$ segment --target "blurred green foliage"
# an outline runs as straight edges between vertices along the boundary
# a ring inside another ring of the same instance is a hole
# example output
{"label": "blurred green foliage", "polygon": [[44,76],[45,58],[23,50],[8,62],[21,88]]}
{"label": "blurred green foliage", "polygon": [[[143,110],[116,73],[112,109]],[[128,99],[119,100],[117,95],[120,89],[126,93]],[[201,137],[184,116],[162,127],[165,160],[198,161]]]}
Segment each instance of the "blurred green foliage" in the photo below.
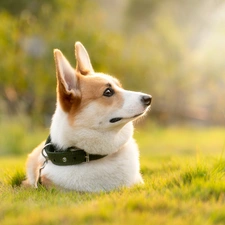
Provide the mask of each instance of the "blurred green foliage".
{"label": "blurred green foliage", "polygon": [[220,124],[224,123],[223,106],[223,99],[225,80],[225,62],[217,50],[225,52],[225,44],[221,44],[225,34],[224,25],[225,17],[221,16],[224,8],[223,1],[214,2],[210,0],[200,2],[196,0],[187,1],[169,0],[171,1],[159,0],[104,1],[100,0],[90,1],[75,1],[52,0],[48,1],[26,0],[21,1],[1,0],[0,6],[0,115],[24,113],[29,115],[39,123],[45,124],[54,110],[55,104],[55,67],[52,53],[54,48],[61,49],[74,67],[74,41],[81,41],[88,50],[94,67],[96,71],[104,72],[114,75],[122,80],[125,88],[146,92],[153,95],[152,115],[156,115],[161,122],[173,121],[187,119]]}

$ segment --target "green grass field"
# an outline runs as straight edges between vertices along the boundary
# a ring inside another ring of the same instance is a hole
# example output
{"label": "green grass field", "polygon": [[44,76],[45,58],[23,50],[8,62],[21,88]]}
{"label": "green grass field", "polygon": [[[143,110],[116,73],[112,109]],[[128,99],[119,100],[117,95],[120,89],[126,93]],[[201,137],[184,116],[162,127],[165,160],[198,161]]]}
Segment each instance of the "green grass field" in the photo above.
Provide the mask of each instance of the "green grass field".
{"label": "green grass field", "polygon": [[[29,190],[18,187],[11,187],[12,177],[19,178],[24,175],[24,166],[26,158],[27,149],[23,154],[19,154],[12,156],[7,155],[0,157],[0,225],[17,224],[94,224],[98,225],[103,224],[151,224],[155,225],[160,224],[180,225],[191,224],[207,225],[214,224],[225,224],[225,157],[224,153],[225,129],[219,128],[195,128],[179,127],[161,128],[152,124],[144,128],[140,127],[136,129],[135,136],[140,147],[141,164],[141,168],[145,182],[144,185],[125,188],[108,193],[92,194],[88,194],[72,192],[63,192],[55,189],[47,190],[41,187],[37,190]],[[28,143],[36,142],[30,133]],[[46,130],[37,136],[42,137],[48,132]],[[26,135],[22,138],[26,140]]]}

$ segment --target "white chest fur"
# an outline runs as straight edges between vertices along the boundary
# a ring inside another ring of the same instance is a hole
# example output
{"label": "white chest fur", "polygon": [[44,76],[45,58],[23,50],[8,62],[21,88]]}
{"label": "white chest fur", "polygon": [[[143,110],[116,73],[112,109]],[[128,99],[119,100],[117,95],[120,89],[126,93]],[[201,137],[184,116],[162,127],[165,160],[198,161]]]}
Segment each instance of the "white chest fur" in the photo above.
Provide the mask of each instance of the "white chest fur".
{"label": "white chest fur", "polygon": [[55,185],[64,189],[80,191],[96,192],[103,191],[107,191],[123,186],[130,186],[136,183],[142,183],[143,181],[139,172],[139,156],[137,146],[132,137],[121,149],[114,153],[104,158],[94,161],[87,163],[83,163],[79,165],[69,166],[59,166],[53,165],[50,161],[46,166],[42,173],[45,176],[51,180]]}

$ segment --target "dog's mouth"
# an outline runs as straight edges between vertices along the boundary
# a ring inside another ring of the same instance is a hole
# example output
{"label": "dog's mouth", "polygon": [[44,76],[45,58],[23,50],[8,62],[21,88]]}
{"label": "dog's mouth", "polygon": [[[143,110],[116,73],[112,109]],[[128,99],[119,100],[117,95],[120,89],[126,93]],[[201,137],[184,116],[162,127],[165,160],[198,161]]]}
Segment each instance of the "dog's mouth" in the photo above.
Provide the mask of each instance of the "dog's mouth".
{"label": "dog's mouth", "polygon": [[138,114],[132,117],[126,117],[128,118],[124,117],[118,117],[110,119],[109,123],[110,122],[111,123],[115,123],[120,121],[124,119],[133,119],[142,115],[144,113],[139,113],[141,114]]}
{"label": "dog's mouth", "polygon": [[122,117],[118,117],[110,119],[109,123],[110,122],[111,123],[115,123],[123,119]]}

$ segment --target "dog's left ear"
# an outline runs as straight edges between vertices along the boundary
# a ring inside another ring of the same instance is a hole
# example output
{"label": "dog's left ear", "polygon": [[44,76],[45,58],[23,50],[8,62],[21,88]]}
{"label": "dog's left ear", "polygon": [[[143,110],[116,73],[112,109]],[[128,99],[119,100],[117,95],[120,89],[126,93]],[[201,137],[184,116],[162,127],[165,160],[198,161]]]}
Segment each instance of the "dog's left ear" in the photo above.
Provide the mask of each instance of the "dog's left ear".
{"label": "dog's left ear", "polygon": [[59,101],[64,111],[69,111],[74,104],[78,105],[80,102],[80,91],[78,87],[78,78],[75,71],[65,57],[60,50],[56,49],[54,51],[54,55],[56,67],[57,83],[57,98]]}
{"label": "dog's left ear", "polygon": [[92,72],[94,72],[90,59],[88,53],[85,48],[80,42],[76,42],[75,45],[75,54],[77,62],[77,65],[76,70],[82,74],[82,75],[86,75]]}

